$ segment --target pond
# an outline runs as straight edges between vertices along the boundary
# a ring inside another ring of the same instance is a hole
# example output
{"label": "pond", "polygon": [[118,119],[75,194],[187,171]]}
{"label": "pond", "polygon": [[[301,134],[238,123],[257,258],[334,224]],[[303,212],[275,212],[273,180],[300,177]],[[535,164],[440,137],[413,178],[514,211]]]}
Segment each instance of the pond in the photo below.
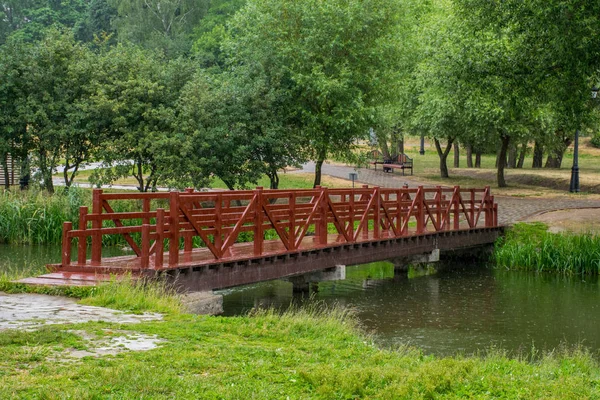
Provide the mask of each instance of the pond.
{"label": "pond", "polygon": [[[61,250],[60,246],[24,245],[12,245],[0,244],[0,273],[5,272],[9,272],[13,275],[24,271],[32,275],[46,273],[45,264],[61,263]],[[115,256],[131,254],[130,250],[123,249],[116,247],[107,247],[102,249],[103,256]],[[77,247],[73,246],[73,258],[76,258]]]}
{"label": "pond", "polygon": [[[254,307],[273,307],[284,309],[295,303],[300,305],[317,301],[350,307],[379,345],[392,348],[406,343],[422,348],[424,352],[441,355],[470,354],[487,350],[493,347],[507,350],[513,354],[527,354],[534,348],[551,350],[563,344],[571,346],[580,344],[599,354],[600,346],[600,284],[597,277],[567,277],[502,271],[483,265],[448,265],[435,275],[409,279],[406,273],[395,273],[392,263],[381,262],[347,268],[345,280],[311,284],[309,293],[294,293],[290,282],[274,281],[222,291],[226,316],[243,314]],[[60,262],[60,248],[56,246],[14,246],[0,245],[0,271],[43,273],[45,264]],[[125,251],[117,248],[106,248],[106,255],[121,255]]]}
{"label": "pond", "polygon": [[255,307],[287,308],[291,303],[304,304],[308,302],[321,301],[331,304],[336,303],[353,309],[364,326],[380,345],[392,348],[406,343],[419,347],[425,352],[439,355],[472,354],[494,348],[507,350],[512,354],[528,354],[533,350],[551,350],[562,345],[582,345],[597,353],[600,347],[600,286],[597,278],[571,278],[527,273],[499,271],[479,264],[470,267],[451,265],[435,275],[408,279],[405,273],[395,275],[392,263],[383,262],[359,266],[348,267],[345,280],[312,284],[308,294],[294,294],[290,282],[274,281],[223,291],[225,315],[240,315]]}

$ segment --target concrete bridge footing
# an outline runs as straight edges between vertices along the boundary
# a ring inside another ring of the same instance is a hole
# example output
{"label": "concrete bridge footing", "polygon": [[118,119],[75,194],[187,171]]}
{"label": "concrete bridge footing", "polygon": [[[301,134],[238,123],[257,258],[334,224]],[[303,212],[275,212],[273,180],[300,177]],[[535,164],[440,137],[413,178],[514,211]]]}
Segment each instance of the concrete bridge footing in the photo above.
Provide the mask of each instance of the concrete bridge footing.
{"label": "concrete bridge footing", "polygon": [[311,284],[326,281],[331,281],[344,280],[346,277],[346,265],[336,265],[335,267],[290,277],[285,279],[293,284],[293,292],[308,292]]}

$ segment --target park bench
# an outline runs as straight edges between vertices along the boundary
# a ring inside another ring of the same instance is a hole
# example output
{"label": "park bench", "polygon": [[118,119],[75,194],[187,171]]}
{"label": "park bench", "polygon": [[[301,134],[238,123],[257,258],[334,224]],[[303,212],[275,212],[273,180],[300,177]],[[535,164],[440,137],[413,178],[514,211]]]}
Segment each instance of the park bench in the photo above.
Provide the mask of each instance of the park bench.
{"label": "park bench", "polygon": [[377,170],[377,165],[383,165],[383,172],[392,172],[396,169],[402,169],[402,175],[405,175],[405,170],[410,170],[410,174],[413,175],[413,160],[405,154],[400,154],[394,158],[388,159],[384,159],[382,153],[377,150],[374,150],[369,153],[369,165],[374,165],[375,170]]}
{"label": "park bench", "polygon": [[394,169],[402,169],[402,175],[405,175],[405,170],[410,170],[410,175],[413,175],[413,160],[405,154],[400,154],[394,158],[389,160],[385,160],[383,163],[383,168],[384,172],[393,172]]}

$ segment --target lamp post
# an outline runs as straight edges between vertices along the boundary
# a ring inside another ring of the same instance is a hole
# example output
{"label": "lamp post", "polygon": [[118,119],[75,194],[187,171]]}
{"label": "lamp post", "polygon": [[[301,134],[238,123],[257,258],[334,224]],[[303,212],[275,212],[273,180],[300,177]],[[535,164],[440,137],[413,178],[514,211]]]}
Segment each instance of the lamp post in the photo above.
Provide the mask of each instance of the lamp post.
{"label": "lamp post", "polygon": [[424,145],[424,136],[425,135],[421,134],[420,139],[420,149],[419,153],[420,155],[424,155],[425,154]]}
{"label": "lamp post", "polygon": [[[576,130],[574,146],[574,153],[573,164],[571,174],[570,187],[569,191],[572,193],[579,193],[580,191],[579,175],[578,154],[579,130]],[[591,94],[592,100],[594,100],[597,98],[599,89],[597,87],[593,87]]]}
{"label": "lamp post", "polygon": [[354,189],[355,184],[355,180],[358,178],[358,174],[355,172],[351,172],[350,174],[349,172],[349,177],[352,182],[352,188]]}

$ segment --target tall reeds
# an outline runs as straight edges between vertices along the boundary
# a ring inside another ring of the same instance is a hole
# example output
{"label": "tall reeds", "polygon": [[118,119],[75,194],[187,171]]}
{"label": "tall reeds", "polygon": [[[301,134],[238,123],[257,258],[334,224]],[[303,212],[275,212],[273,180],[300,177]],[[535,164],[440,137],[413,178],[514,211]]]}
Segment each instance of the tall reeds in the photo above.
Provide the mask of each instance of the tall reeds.
{"label": "tall reeds", "polygon": [[518,270],[531,270],[541,272],[551,272],[576,275],[596,275],[600,273],[600,237],[592,234],[577,234],[567,233],[555,234],[546,231],[547,227],[542,223],[534,224],[517,224],[507,232],[506,236],[497,242],[495,250],[495,258],[497,266]]}
{"label": "tall reeds", "polygon": [[62,190],[53,195],[40,191],[0,191],[0,242],[4,243],[25,244],[61,244],[62,225],[64,221],[78,221],[78,207],[83,204],[84,191],[72,187],[69,191]]}
{"label": "tall reeds", "polygon": [[[67,190],[61,187],[52,195],[42,191],[31,190],[25,191],[0,191],[0,243],[15,244],[60,244],[62,239],[62,226],[65,221],[72,221],[74,229],[78,229],[79,211],[79,206],[87,206],[91,208],[91,190],[73,187]],[[112,205],[115,212],[141,211],[142,207],[141,202],[134,200],[116,202]],[[106,235],[101,239],[104,246],[126,245],[127,243],[121,235]],[[124,220],[123,225],[131,225],[140,224],[142,220]],[[115,227],[113,221],[104,221],[103,226],[108,227]],[[139,242],[139,234],[133,234],[132,237]]]}

